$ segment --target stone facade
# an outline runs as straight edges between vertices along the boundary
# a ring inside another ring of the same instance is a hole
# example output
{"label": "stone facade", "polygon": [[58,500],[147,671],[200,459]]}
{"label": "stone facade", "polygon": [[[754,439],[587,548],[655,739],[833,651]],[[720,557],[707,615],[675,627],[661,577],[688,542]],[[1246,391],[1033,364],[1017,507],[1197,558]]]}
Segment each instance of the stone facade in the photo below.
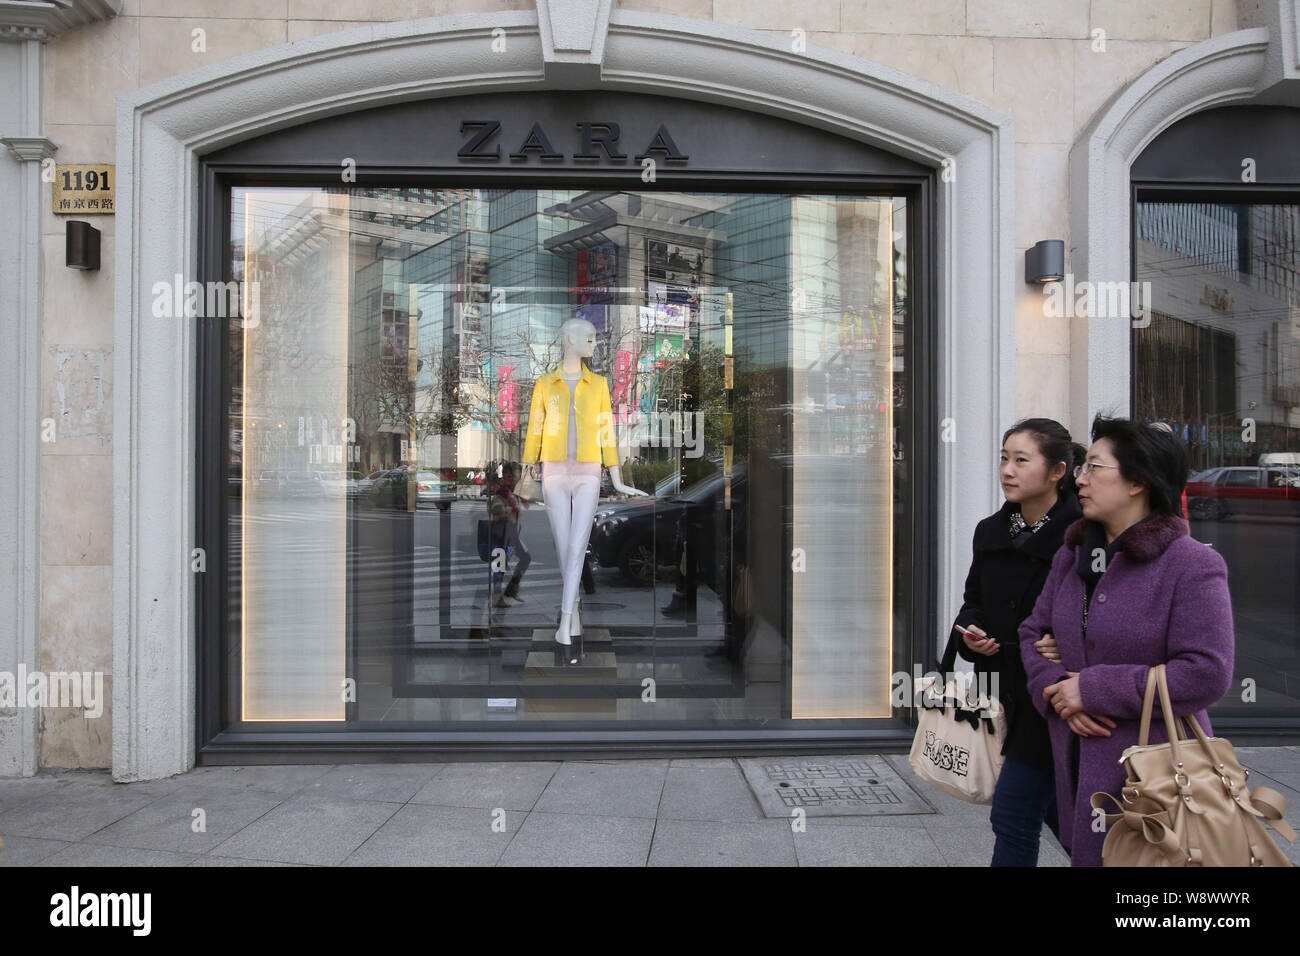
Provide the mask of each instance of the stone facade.
{"label": "stone facade", "polygon": [[[1258,5],[1215,0],[815,0],[793,5],[783,0],[616,0],[614,10],[682,17],[756,31],[814,58],[823,47],[902,71],[1010,117],[1014,125],[1014,253],[1005,267],[1014,263],[1014,415],[1049,415],[1070,423],[1072,363],[1070,320],[1044,318],[1040,291],[1023,283],[1023,251],[1041,238],[1063,238],[1071,249],[1071,153],[1100,111],[1138,78],[1177,52],[1256,23]],[[92,217],[103,234],[100,271],[82,272],[64,267],[64,220],[52,213],[44,183],[39,197],[39,374],[35,417],[56,420],[57,440],[41,443],[38,476],[36,514],[34,579],[11,620],[15,633],[0,640],[0,671],[24,658],[23,628],[36,627],[40,667],[114,671],[114,622],[129,594],[116,587],[123,550],[114,546],[114,402],[115,292],[116,216]],[[119,12],[43,37],[10,33],[0,44],[0,64],[8,80],[33,74],[18,55],[40,56],[40,121],[0,112],[0,137],[43,136],[57,146],[57,163],[117,162],[120,173],[127,158],[118,153],[119,99],[150,84],[284,44],[344,31],[424,17],[536,11],[535,0],[122,0]],[[97,722],[51,709],[39,723],[39,753],[0,761],[0,773],[31,773],[37,766],[102,768],[114,765],[111,707]],[[6,193],[20,181],[17,155],[3,155],[0,164]],[[21,715],[0,715],[4,735],[22,737]],[[18,239],[9,221],[0,248],[8,259]],[[33,556],[14,541],[18,566]],[[171,472],[174,462],[159,458],[150,467]],[[22,308],[6,289],[4,308]],[[35,431],[20,429],[17,440],[30,443]],[[556,16],[565,4],[549,3]]]}

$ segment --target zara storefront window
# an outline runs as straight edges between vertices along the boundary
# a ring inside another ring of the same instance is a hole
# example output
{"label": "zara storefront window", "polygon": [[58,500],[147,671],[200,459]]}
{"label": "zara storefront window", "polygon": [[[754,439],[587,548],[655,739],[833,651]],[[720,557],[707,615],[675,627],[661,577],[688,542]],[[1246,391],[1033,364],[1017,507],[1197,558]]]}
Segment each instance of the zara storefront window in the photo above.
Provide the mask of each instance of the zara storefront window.
{"label": "zara storefront window", "polygon": [[[222,726],[246,730],[667,729],[843,726],[891,716],[891,676],[907,623],[909,484],[909,200],[903,196],[599,189],[231,186],[227,275],[242,284],[244,313],[225,328],[225,620],[220,657]],[[578,597],[584,632],[581,667],[559,667],[553,650],[562,577],[544,501],[526,499],[525,443],[534,384],[561,362],[560,326],[583,317],[598,333],[589,368],[608,384],[621,477],[647,496],[618,496],[604,470]]]}

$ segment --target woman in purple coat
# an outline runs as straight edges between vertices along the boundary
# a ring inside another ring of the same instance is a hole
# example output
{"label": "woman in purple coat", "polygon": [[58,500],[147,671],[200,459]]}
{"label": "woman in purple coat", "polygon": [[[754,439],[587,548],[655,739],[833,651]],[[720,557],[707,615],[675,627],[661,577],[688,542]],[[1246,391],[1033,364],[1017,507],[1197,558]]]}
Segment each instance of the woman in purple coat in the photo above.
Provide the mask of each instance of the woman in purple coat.
{"label": "woman in purple coat", "polygon": [[[1104,832],[1095,831],[1089,797],[1098,790],[1118,794],[1127,774],[1119,756],[1138,741],[1138,726],[1149,667],[1164,663],[1175,715],[1194,714],[1208,734],[1212,732],[1205,709],[1221,699],[1231,684],[1234,659],[1234,634],[1226,565],[1215,550],[1191,538],[1178,508],[1189,470],[1185,449],[1166,427],[1098,416],[1092,424],[1092,444],[1084,465],[1074,469],[1084,517],[1070,526],[1033,612],[1018,630],[1031,698],[1047,720],[1053,751],[1062,843],[1076,866],[1100,866]],[[1149,744],[1166,741],[1164,723],[1152,721]],[[1035,641],[1054,634],[1056,648],[1035,649]]]}

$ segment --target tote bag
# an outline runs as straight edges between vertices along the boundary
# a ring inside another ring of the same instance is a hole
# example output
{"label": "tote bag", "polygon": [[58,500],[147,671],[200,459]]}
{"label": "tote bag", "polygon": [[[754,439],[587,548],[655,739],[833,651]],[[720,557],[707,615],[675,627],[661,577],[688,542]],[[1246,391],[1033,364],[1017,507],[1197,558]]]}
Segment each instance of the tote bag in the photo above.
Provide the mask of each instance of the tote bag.
{"label": "tote bag", "polygon": [[968,686],[953,672],[956,650],[952,637],[940,665],[940,676],[928,675],[915,680],[915,698],[919,711],[918,727],[909,756],[909,763],[915,773],[933,787],[959,799],[976,804],[990,804],[1003,761],[1002,749],[1006,734],[1006,717],[1000,701],[993,695]]}

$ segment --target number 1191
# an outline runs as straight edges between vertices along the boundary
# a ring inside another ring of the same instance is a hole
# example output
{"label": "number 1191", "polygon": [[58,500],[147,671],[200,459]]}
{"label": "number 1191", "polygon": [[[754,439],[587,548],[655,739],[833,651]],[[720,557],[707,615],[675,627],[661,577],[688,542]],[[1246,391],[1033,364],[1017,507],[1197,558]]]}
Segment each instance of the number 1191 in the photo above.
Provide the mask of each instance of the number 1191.
{"label": "number 1191", "polygon": [[[101,176],[100,171],[92,170],[85,171],[83,186],[83,170],[63,170],[63,177],[64,181],[63,186],[64,190],[69,191],[95,190],[110,191],[110,181],[109,174],[106,170]],[[75,186],[73,178],[75,176]]]}

